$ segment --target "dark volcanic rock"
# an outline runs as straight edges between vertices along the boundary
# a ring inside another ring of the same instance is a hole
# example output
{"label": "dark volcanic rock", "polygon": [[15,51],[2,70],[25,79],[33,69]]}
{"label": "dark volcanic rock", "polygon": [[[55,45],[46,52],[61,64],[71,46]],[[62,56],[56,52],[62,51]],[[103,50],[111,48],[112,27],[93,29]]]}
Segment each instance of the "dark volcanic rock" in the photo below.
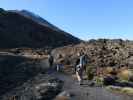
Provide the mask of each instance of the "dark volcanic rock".
{"label": "dark volcanic rock", "polygon": [[49,100],[53,98],[61,91],[63,84],[63,82],[58,79],[54,78],[52,79],[50,79],[46,82],[39,82],[39,83],[35,85],[35,89],[34,89],[36,97],[38,100]]}
{"label": "dark volcanic rock", "polygon": [[[0,100],[50,100],[56,96],[61,90],[63,85],[63,83],[62,81],[47,74],[48,67],[46,63],[47,61],[47,59],[36,59],[26,58],[22,56],[14,55],[1,55],[0,58]],[[42,73],[44,74],[41,74]]]}
{"label": "dark volcanic rock", "polygon": [[107,76],[109,77],[105,77],[104,80],[104,85],[115,85],[117,78],[115,77]]}
{"label": "dark volcanic rock", "polygon": [[1,54],[0,59],[0,95],[5,94],[7,92],[8,92],[12,89],[18,86],[20,86],[25,82],[30,79],[31,79],[39,73],[46,70],[39,66],[40,62],[41,61],[37,61],[35,62],[34,60],[25,58],[24,57],[16,56],[12,56],[6,55],[8,56],[4,55],[6,56],[3,55],[3,57]]}
{"label": "dark volcanic rock", "polygon": [[32,79],[27,81],[28,82],[26,82],[21,86],[14,89],[3,96],[2,97],[1,96],[2,100],[8,100],[12,98],[14,98],[16,100],[51,100],[62,90],[63,82],[58,79],[57,79],[46,74],[39,74],[39,75]]}
{"label": "dark volcanic rock", "polygon": [[1,9],[0,12],[0,48],[14,48],[21,47],[38,48],[57,47],[72,44],[76,44],[80,42],[81,41],[77,38],[63,31],[56,31],[56,30],[49,27],[47,27],[38,23],[35,21],[20,14],[16,12],[4,11],[6,10]]}

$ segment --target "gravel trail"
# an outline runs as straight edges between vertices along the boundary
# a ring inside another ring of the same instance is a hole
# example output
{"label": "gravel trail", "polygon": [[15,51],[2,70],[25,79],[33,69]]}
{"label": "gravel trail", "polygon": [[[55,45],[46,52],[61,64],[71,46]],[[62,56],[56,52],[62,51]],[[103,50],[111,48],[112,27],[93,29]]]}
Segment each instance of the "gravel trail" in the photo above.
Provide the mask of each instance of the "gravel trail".
{"label": "gravel trail", "polygon": [[54,73],[53,75],[60,79],[64,81],[64,86],[63,90],[68,92],[68,93],[72,94],[71,100],[133,100],[133,96],[129,96],[120,94],[116,94],[108,91],[103,87],[104,88],[100,87],[90,87],[86,84],[87,85],[82,85],[80,86],[77,82],[77,80],[76,80],[69,75],[61,73]]}

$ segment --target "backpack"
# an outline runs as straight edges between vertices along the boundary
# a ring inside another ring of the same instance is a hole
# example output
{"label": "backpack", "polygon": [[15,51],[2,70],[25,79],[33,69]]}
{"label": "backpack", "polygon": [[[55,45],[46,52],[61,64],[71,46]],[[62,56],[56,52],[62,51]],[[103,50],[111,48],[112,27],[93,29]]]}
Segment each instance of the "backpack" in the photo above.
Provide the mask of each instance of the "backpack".
{"label": "backpack", "polygon": [[81,66],[85,66],[86,64],[86,59],[85,55],[82,55],[80,58],[80,64]]}
{"label": "backpack", "polygon": [[74,69],[78,72],[81,72],[84,66],[83,67],[84,63],[84,59],[82,55],[81,57],[76,60],[76,65],[75,66],[76,68]]}
{"label": "backpack", "polygon": [[52,55],[50,55],[48,60],[50,61],[48,62],[53,62],[54,60]]}
{"label": "backpack", "polygon": [[76,72],[78,68],[77,69],[78,64],[79,66],[80,60],[81,59],[77,58],[74,65],[75,69],[75,73]]}
{"label": "backpack", "polygon": [[85,65],[87,64],[87,56],[85,55],[81,55],[83,56],[79,56],[81,57],[77,59],[76,61],[75,68],[76,66],[75,70],[77,71],[80,71],[84,69],[85,69]]}

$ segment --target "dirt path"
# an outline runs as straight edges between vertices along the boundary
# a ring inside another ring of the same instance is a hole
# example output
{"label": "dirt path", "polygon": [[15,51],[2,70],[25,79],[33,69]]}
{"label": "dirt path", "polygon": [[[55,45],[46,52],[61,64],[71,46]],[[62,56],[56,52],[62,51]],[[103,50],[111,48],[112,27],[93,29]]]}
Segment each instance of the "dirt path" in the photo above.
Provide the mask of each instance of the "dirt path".
{"label": "dirt path", "polygon": [[115,94],[108,91],[104,88],[98,87],[90,87],[86,85],[80,86],[75,79],[68,75],[61,73],[54,73],[53,75],[58,78],[64,81],[64,90],[73,95],[71,100],[133,100],[133,96],[129,96],[125,95]]}
{"label": "dirt path", "polygon": [[[90,87],[87,85],[80,86],[77,82],[77,80],[76,80],[70,75],[62,73],[59,73],[51,70],[47,73],[50,74],[52,76],[56,77],[61,80],[64,81],[64,85],[63,90],[68,92],[68,93],[72,94],[71,100],[133,100],[133,96],[121,95],[112,93],[108,91],[104,88],[96,87]],[[40,67],[48,67],[48,62],[45,58],[45,60],[41,60],[38,66],[38,67],[42,66]],[[29,85],[33,85],[31,84],[29,83]],[[5,98],[4,100],[6,100]],[[25,98],[24,100],[26,100]],[[16,94],[16,91],[15,92]]]}

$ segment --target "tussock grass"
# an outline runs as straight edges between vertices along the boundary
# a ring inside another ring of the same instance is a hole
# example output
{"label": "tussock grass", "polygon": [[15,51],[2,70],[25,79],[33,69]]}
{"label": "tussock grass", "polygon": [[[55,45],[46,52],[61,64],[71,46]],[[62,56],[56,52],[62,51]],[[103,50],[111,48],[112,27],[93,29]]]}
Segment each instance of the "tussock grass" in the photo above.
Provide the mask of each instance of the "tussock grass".
{"label": "tussock grass", "polygon": [[119,72],[121,73],[118,73],[118,76],[120,80],[125,81],[130,81],[130,78],[133,77],[133,71],[130,69],[126,69]]}
{"label": "tussock grass", "polygon": [[106,86],[106,89],[116,93],[122,93],[130,95],[133,95],[133,88],[125,87],[112,86],[108,86],[107,88]]}

